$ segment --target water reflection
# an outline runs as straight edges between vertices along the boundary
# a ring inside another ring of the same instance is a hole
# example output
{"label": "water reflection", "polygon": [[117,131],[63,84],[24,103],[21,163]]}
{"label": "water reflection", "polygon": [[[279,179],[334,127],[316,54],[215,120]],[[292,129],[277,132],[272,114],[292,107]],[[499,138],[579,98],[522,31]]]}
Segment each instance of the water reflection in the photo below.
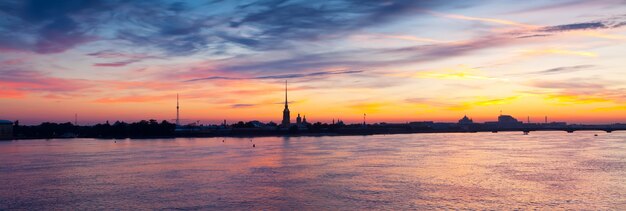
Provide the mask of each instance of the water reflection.
{"label": "water reflection", "polygon": [[619,209],[626,206],[626,133],[618,132],[594,136],[595,132],[577,132],[573,134],[558,132],[535,132],[525,136],[518,133],[430,134],[370,136],[318,137],[215,138],[147,140],[99,140],[82,139],[41,141],[35,140],[0,142],[0,209],[62,209],[66,208],[89,209],[115,208],[124,209],[410,209],[466,208],[473,209],[491,208],[496,209]]}

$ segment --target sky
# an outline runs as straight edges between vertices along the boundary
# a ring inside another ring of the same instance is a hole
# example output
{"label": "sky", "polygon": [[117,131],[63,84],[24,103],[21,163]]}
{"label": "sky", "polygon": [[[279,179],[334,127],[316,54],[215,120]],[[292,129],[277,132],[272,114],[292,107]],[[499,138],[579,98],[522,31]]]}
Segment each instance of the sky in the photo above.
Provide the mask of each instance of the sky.
{"label": "sky", "polygon": [[181,123],[199,122],[205,124],[254,120],[280,122],[284,103],[284,81],[288,80],[290,116],[306,115],[308,122],[330,122],[334,119],[360,123],[365,113],[368,122],[456,121],[465,115],[479,122],[496,120],[500,112],[531,122],[562,121],[573,123],[626,123],[626,0],[498,1],[362,0],[297,1],[270,0],[252,1],[163,1],[69,0],[59,1],[37,0],[0,1],[0,119],[18,120],[23,124],[38,124],[42,122],[73,122],[76,113],[80,124],[93,124],[106,121],[135,121],[143,119],[172,120],[176,118],[176,94],[180,96]]}

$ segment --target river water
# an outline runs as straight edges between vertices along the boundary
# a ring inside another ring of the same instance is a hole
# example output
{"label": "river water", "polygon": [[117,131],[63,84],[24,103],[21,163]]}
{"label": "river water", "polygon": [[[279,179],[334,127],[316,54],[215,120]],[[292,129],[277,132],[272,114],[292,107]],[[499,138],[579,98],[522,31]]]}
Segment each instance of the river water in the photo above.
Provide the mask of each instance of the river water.
{"label": "river water", "polygon": [[216,209],[220,210],[263,209],[311,210],[330,209],[352,210],[375,209],[393,210],[450,208],[455,209],[626,209],[626,132],[577,132],[570,134],[563,132],[532,132],[528,135],[512,132],[505,133],[416,134],[326,137],[297,137],[158,139],[144,140],[101,140],[91,139],[27,140],[0,142],[0,209],[56,210],[95,209]]}

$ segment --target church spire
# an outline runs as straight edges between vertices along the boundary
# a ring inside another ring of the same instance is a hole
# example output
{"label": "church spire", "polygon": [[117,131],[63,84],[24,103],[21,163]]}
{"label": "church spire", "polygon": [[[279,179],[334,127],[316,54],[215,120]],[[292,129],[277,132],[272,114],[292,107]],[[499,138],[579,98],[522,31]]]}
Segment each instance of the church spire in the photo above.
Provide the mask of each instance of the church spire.
{"label": "church spire", "polygon": [[289,127],[290,125],[290,112],[288,107],[287,88],[287,79],[285,82],[285,106],[283,111],[283,115],[282,122],[281,122],[283,127]]}

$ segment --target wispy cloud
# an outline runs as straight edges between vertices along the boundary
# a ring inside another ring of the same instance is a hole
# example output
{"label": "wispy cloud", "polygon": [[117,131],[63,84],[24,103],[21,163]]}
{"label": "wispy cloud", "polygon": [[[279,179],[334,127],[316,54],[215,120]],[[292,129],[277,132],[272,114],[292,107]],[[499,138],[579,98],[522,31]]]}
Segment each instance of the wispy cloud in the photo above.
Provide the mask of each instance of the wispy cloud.
{"label": "wispy cloud", "polygon": [[546,90],[545,92],[540,92],[540,95],[545,96],[546,99],[562,103],[571,104],[605,103],[622,103],[626,102],[626,89],[615,86],[608,82],[599,82],[598,80],[584,79],[572,79],[564,81],[556,81],[552,80],[548,81],[539,81],[529,84],[532,86]]}
{"label": "wispy cloud", "polygon": [[[418,78],[444,79],[459,80],[495,80],[506,81],[507,79],[498,78],[494,77],[487,76],[481,73],[479,69],[468,67],[464,65],[458,65],[458,66],[447,68],[433,70],[421,71],[414,73],[410,74],[411,77]],[[407,74],[392,74],[392,76],[398,76],[403,77]]]}
{"label": "wispy cloud", "polygon": [[94,100],[94,102],[99,103],[111,104],[126,103],[142,103],[151,102],[162,101],[168,99],[172,99],[176,96],[170,95],[137,95],[133,96],[114,97],[106,98],[101,98]]}
{"label": "wispy cloud", "polygon": [[564,94],[550,94],[545,96],[549,100],[558,101],[556,102],[571,104],[581,104],[598,103],[611,102],[611,100],[598,96],[586,95]]}
{"label": "wispy cloud", "polygon": [[617,39],[622,40],[626,39],[624,36],[607,34],[599,32],[594,32],[594,30],[618,28],[626,25],[626,16],[620,16],[607,18],[595,21],[576,23],[572,23],[550,26],[546,26],[526,24],[516,22],[502,19],[485,18],[466,16],[454,14],[449,14],[433,12],[428,13],[441,17],[472,21],[478,21],[488,23],[492,23],[504,25],[508,25],[522,27],[523,29],[510,32],[512,35],[516,35],[519,39],[530,38],[545,37],[553,35],[554,33],[573,32],[579,32],[580,35],[609,39]]}
{"label": "wispy cloud", "polygon": [[287,79],[298,78],[313,77],[333,75],[350,74],[360,73],[364,71],[351,70],[349,71],[335,71],[319,72],[305,73],[278,75],[259,76],[255,77],[241,78],[231,77],[217,76],[213,76],[204,78],[192,79],[184,82],[191,82],[207,80],[249,80],[272,79]]}
{"label": "wispy cloud", "polygon": [[389,39],[400,40],[417,42],[430,43],[443,43],[450,42],[450,41],[434,39],[431,38],[421,37],[411,35],[389,34],[357,34],[352,36],[353,37],[357,39],[367,40],[376,39]]}
{"label": "wispy cloud", "polygon": [[435,99],[433,98],[409,98],[405,99],[405,102],[412,104],[426,105],[429,106],[446,109],[447,110],[458,111],[471,109],[475,107],[480,107],[496,105],[502,105],[511,103],[523,97],[523,95],[513,95],[515,96],[501,97],[492,97],[478,96],[470,98],[448,98],[450,99],[440,98]]}
{"label": "wispy cloud", "polygon": [[8,89],[14,93],[20,92],[25,93],[52,92],[71,92],[83,90],[92,86],[87,80],[62,78],[50,76],[41,72],[21,69],[6,69],[4,70],[0,70],[0,84],[6,92]]}
{"label": "wispy cloud", "polygon": [[26,94],[26,93],[22,91],[16,90],[0,90],[0,98],[21,98],[27,95]]}
{"label": "wispy cloud", "polygon": [[234,104],[229,107],[234,108],[243,108],[252,107],[256,106],[256,104]]}
{"label": "wispy cloud", "polygon": [[593,52],[583,51],[577,51],[561,49],[553,48],[547,48],[543,49],[538,49],[528,50],[524,51],[524,54],[529,55],[541,55],[552,54],[565,55],[569,55],[587,57],[598,57],[598,54]]}
{"label": "wispy cloud", "polygon": [[605,88],[605,85],[597,83],[580,81],[537,81],[532,83],[533,86],[541,88],[556,89],[571,89],[569,90],[576,89],[580,90],[583,89],[601,89]]}
{"label": "wispy cloud", "polygon": [[497,78],[484,76],[480,75],[476,75],[468,72],[462,72],[442,73],[431,72],[427,72],[425,73],[421,73],[416,75],[415,77],[420,78],[425,78],[446,79],[469,79],[488,80],[503,80]]}
{"label": "wispy cloud", "polygon": [[142,54],[140,53],[127,53],[111,50],[101,50],[103,51],[99,51],[91,53],[87,53],[86,55],[98,58],[111,59],[134,59],[138,60],[147,59],[163,59],[163,57],[159,56]]}
{"label": "wispy cloud", "polygon": [[585,23],[577,23],[560,25],[544,27],[538,31],[545,32],[560,32],[578,30],[584,30],[601,29],[608,28],[608,26],[600,22],[589,22]]}
{"label": "wispy cloud", "polygon": [[455,14],[448,14],[439,12],[429,11],[428,12],[428,13],[439,17],[443,17],[447,18],[464,20],[473,21],[477,21],[491,23],[516,26],[518,27],[531,28],[537,28],[537,26],[511,21],[509,20],[490,18],[474,17]]}
{"label": "wispy cloud", "polygon": [[100,67],[120,67],[128,65],[140,61],[138,60],[127,60],[123,61],[114,62],[102,63],[94,63],[93,66]]}
{"label": "wispy cloud", "polygon": [[565,66],[553,68],[548,69],[534,72],[526,73],[529,74],[545,75],[548,74],[556,74],[567,73],[576,72],[597,67],[594,65],[578,65],[574,66]]}

